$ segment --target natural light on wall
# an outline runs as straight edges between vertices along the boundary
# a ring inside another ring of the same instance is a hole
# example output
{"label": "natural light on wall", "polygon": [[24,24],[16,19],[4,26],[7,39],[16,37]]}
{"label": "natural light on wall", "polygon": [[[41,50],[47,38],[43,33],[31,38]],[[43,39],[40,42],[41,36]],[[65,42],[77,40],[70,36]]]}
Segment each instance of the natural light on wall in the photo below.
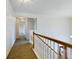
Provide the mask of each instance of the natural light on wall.
{"label": "natural light on wall", "polygon": [[18,0],[19,2],[24,3],[31,3],[33,1],[29,0]]}

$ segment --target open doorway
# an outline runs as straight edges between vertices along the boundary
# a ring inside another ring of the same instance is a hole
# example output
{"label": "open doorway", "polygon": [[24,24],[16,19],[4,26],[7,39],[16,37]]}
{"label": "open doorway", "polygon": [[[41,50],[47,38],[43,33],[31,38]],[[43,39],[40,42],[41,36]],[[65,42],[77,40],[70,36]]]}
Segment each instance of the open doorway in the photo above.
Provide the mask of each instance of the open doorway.
{"label": "open doorway", "polygon": [[15,44],[18,45],[28,43],[32,41],[31,38],[32,32],[36,30],[37,28],[37,18],[23,17],[16,17],[16,40]]}

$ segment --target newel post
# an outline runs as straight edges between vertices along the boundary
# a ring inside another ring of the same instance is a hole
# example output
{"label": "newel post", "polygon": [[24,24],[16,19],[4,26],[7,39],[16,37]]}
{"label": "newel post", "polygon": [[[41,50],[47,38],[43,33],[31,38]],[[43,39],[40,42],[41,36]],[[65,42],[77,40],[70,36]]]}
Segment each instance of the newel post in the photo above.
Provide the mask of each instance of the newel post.
{"label": "newel post", "polygon": [[68,47],[64,46],[65,52],[64,53],[65,59],[69,59],[67,57],[67,48]]}
{"label": "newel post", "polygon": [[34,47],[34,31],[33,33],[33,49]]}

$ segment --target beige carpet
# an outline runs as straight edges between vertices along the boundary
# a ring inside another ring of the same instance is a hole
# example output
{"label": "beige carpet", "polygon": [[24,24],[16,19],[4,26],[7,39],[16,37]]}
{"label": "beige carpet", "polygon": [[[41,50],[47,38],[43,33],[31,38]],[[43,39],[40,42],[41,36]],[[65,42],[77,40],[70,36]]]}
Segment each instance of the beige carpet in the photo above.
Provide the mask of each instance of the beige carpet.
{"label": "beige carpet", "polygon": [[20,45],[16,46],[13,46],[13,47],[8,56],[7,59],[37,59],[37,58],[32,49],[32,45],[28,43]]}

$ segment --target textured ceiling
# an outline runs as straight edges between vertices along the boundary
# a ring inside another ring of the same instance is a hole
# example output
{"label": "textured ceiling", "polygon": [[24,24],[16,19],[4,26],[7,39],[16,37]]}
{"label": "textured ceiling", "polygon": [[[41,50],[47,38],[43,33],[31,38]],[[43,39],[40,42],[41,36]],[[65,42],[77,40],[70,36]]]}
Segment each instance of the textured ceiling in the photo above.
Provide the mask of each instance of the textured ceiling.
{"label": "textured ceiling", "polygon": [[71,10],[72,8],[72,0],[32,0],[32,2],[30,3],[22,3],[17,0],[9,0],[15,12],[20,12],[29,13],[33,13],[37,14],[44,13],[51,11],[53,11],[53,12],[57,10],[61,10],[66,9]]}

